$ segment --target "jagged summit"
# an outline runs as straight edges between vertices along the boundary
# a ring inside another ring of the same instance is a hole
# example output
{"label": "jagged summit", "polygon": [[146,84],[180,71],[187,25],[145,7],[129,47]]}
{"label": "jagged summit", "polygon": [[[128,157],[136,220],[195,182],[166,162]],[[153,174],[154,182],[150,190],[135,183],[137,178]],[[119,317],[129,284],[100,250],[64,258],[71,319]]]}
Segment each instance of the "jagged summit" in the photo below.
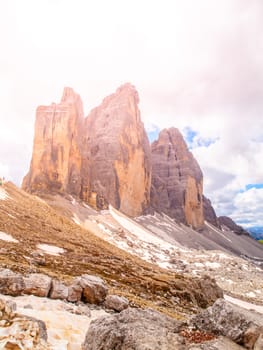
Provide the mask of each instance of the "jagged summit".
{"label": "jagged summit", "polygon": [[106,209],[110,203],[116,208],[131,216],[141,215],[149,206],[151,169],[150,164],[150,148],[147,136],[142,123],[138,106],[138,93],[130,83],[120,86],[115,93],[105,98],[101,105],[92,110],[85,120],[84,116],[82,102],[78,94],[71,88],[65,87],[60,104],[39,107],[36,114],[35,135],[32,159],[29,173],[24,179],[22,187],[30,192],[38,192],[67,193],[72,194],[84,200],[97,209]]}
{"label": "jagged summit", "polygon": [[49,106],[41,106],[37,108],[36,115],[34,144],[32,158],[29,173],[25,176],[22,187],[29,192],[36,193],[51,193],[70,194],[83,200],[96,209],[107,209],[110,204],[117,209],[130,216],[137,216],[154,211],[167,214],[178,222],[186,224],[196,229],[203,229],[205,220],[220,228],[220,225],[210,201],[203,194],[203,174],[197,162],[187,147],[182,135],[178,129],[174,128],[165,129],[160,132],[158,139],[150,146],[148,138],[142,122],[138,106],[139,98],[136,88],[130,83],[125,83],[116,89],[114,93],[104,98],[101,104],[92,110],[85,119],[81,97],[70,87],[65,87],[59,104],[53,103]]}
{"label": "jagged summit", "polygon": [[174,127],[169,129],[165,129],[160,132],[158,140],[154,142],[151,147],[152,151],[152,177],[151,204],[156,211],[165,213],[171,217],[196,228],[202,227],[204,223],[203,210],[203,201],[202,197],[203,191],[203,177],[202,172],[197,162],[189,151],[181,133]]}

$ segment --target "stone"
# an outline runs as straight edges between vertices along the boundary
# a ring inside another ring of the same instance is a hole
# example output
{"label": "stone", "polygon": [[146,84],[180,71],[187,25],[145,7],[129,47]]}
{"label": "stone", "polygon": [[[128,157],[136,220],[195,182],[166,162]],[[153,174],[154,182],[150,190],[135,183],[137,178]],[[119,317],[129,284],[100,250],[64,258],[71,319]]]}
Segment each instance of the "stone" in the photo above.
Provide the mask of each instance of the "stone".
{"label": "stone", "polygon": [[82,298],[84,302],[92,304],[99,304],[103,303],[106,297],[108,290],[108,289],[104,281],[100,278],[99,277],[85,274],[77,278],[77,280],[79,284],[82,288]]}
{"label": "stone", "polygon": [[53,299],[67,300],[68,298],[69,291],[67,286],[60,281],[55,279],[53,279],[51,285],[51,289],[49,295],[50,298]]}
{"label": "stone", "polygon": [[26,276],[23,278],[25,286],[23,290],[23,294],[31,294],[40,297],[47,297],[49,294],[51,287],[52,280],[49,276],[39,273],[33,273],[35,274],[30,274]]}
{"label": "stone", "polygon": [[245,348],[238,345],[229,339],[221,336],[214,340],[206,342],[199,344],[194,344],[188,345],[187,350],[241,350]]}
{"label": "stone", "polygon": [[230,217],[224,216],[220,216],[218,219],[219,222],[221,226],[225,226],[232,231],[238,235],[245,235],[250,236],[248,232],[240,226],[235,223]]}
{"label": "stone", "polygon": [[77,302],[81,300],[83,288],[81,287],[79,283],[79,279],[75,279],[72,284],[71,283],[68,287],[68,295],[67,300],[70,302]]}
{"label": "stone", "polygon": [[203,208],[204,218],[205,220],[213,225],[218,228],[221,229],[221,228],[220,224],[210,200],[206,197],[203,194]]}
{"label": "stone", "polygon": [[16,273],[8,269],[0,269],[0,293],[5,294],[11,295],[12,296],[16,296],[21,295],[21,294],[25,287],[24,281],[22,275],[18,273]]}
{"label": "stone", "polygon": [[204,223],[203,204],[203,177],[202,172],[197,162],[188,148],[179,130],[174,127],[169,129],[165,129],[160,132],[158,140],[153,142],[151,146],[152,160],[152,176],[151,199],[151,207],[156,211],[160,213],[164,213],[180,222],[184,223],[198,229],[202,227]]}
{"label": "stone", "polygon": [[219,298],[213,305],[191,319],[190,324],[198,329],[225,336],[229,338],[236,343],[243,346],[248,349],[253,349],[254,346],[259,336],[263,334],[263,320],[262,315],[252,311],[245,309]]}
{"label": "stone", "polygon": [[139,216],[149,207],[151,178],[150,145],[140,117],[138,93],[131,84],[124,84],[113,94],[105,98],[100,106],[93,109],[87,118],[83,117],[82,103],[79,96],[71,88],[65,88],[61,103],[48,106],[42,106],[37,109],[36,115],[35,132],[32,158],[29,172],[23,181],[22,188],[29,192],[36,193],[44,192],[71,194],[83,200],[96,209],[107,209],[110,204],[117,209],[130,216]]}
{"label": "stone", "polygon": [[0,333],[0,348],[4,350],[29,350],[33,349],[40,350],[52,350],[47,343],[47,331],[46,326],[44,322],[31,317],[19,315],[20,314],[15,313],[16,307],[15,303],[11,302],[7,302],[0,299],[1,320]]}
{"label": "stone", "polygon": [[107,309],[111,309],[118,312],[123,311],[123,310],[128,308],[129,304],[129,302],[126,298],[115,295],[107,295],[105,300],[104,305]]}
{"label": "stone", "polygon": [[159,313],[159,312],[149,309],[144,310],[129,308],[113,316],[108,316],[97,319],[91,323],[81,350],[110,350],[108,349],[125,350],[133,349],[140,350],[154,350],[158,349],[167,350],[173,350],[178,349],[185,350],[184,340],[178,333],[183,322],[181,322]]}

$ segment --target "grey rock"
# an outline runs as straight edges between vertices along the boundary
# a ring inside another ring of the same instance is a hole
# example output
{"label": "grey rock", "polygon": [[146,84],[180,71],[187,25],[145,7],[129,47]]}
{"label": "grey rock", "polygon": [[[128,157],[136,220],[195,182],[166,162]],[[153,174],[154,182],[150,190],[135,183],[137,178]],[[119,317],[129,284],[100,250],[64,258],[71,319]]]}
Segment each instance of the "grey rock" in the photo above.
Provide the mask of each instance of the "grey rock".
{"label": "grey rock", "polygon": [[0,272],[0,293],[9,295],[14,296],[22,295],[21,294],[25,287],[24,281],[22,275],[18,273],[16,273],[8,269],[1,269]]}
{"label": "grey rock", "polygon": [[53,299],[67,300],[68,299],[69,289],[66,285],[61,282],[61,281],[53,279],[52,281],[51,288],[49,295],[50,298]]}
{"label": "grey rock", "polygon": [[202,227],[204,223],[203,210],[203,183],[202,185],[203,177],[202,172],[197,162],[188,148],[179,130],[174,127],[169,129],[165,129],[160,132],[158,140],[151,145],[152,159],[152,176],[151,199],[151,207],[157,212],[166,214],[180,222],[190,225],[196,228]]}
{"label": "grey rock", "polygon": [[244,347],[238,345],[229,339],[221,336],[221,337],[218,338],[214,340],[205,342],[200,344],[196,344],[188,345],[187,350],[241,350],[243,349],[244,350]]}
{"label": "grey rock", "polygon": [[218,299],[213,305],[192,318],[190,324],[201,330],[207,331],[227,337],[238,344],[242,345],[248,349],[252,349],[258,337],[262,334],[263,324],[263,320],[262,315],[242,308],[236,305],[230,303],[222,299]]}
{"label": "grey rock", "polygon": [[218,219],[221,226],[225,226],[229,229],[235,233],[239,235],[245,235],[250,236],[248,232],[240,226],[235,223],[230,217],[224,216],[220,216]]}
{"label": "grey rock", "polygon": [[84,302],[94,304],[98,304],[103,303],[105,299],[108,291],[108,289],[104,281],[100,278],[96,276],[90,275],[85,274],[80,277],[79,276],[76,280],[82,288],[82,298]]}
{"label": "grey rock", "polygon": [[119,312],[125,310],[123,309],[127,309],[129,305],[129,301],[126,298],[115,295],[107,295],[106,299],[105,300],[104,305],[106,308],[114,310]]}
{"label": "grey rock", "polygon": [[207,197],[203,196],[203,204],[204,218],[206,221],[210,223],[216,227],[221,228],[220,224],[210,200]]}
{"label": "grey rock", "polygon": [[75,279],[72,284],[71,283],[68,287],[68,295],[67,300],[70,302],[77,302],[81,300],[83,288],[81,287],[79,283],[79,279],[77,280]]}
{"label": "grey rock", "polygon": [[157,312],[149,309],[144,310],[128,308],[120,313],[113,316],[103,317],[96,320],[91,323],[84,342],[82,346],[82,350],[107,350],[111,349],[122,350],[129,350],[133,349],[140,350],[155,350],[159,349],[166,350],[187,349],[184,344],[184,339],[177,334],[182,326],[182,323]]}
{"label": "grey rock", "polygon": [[26,294],[30,294],[41,297],[47,297],[51,288],[51,284],[52,280],[49,276],[39,273],[34,273],[36,274],[30,274],[27,276],[23,277],[25,287],[24,288],[23,293]]}

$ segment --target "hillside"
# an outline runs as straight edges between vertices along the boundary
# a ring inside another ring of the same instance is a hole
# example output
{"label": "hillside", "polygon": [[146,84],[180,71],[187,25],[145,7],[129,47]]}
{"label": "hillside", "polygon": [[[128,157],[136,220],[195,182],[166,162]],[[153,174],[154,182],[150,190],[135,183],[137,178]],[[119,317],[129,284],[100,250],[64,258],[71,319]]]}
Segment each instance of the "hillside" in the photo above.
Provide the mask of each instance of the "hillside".
{"label": "hillside", "polygon": [[[193,278],[162,269],[122,250],[114,246],[71,221],[70,219],[54,210],[43,200],[18,189],[12,183],[8,183],[1,189],[0,212],[0,229],[1,233],[0,242],[0,266],[24,273],[29,272],[41,272],[67,281],[74,276],[88,273],[99,276],[106,280],[112,292],[126,296],[133,305],[148,306],[162,311],[176,317],[196,310],[198,305],[204,307],[215,300],[216,296],[214,291],[213,282],[209,279],[201,279]],[[43,244],[49,246],[37,246]],[[13,241],[8,241],[11,237]]]}

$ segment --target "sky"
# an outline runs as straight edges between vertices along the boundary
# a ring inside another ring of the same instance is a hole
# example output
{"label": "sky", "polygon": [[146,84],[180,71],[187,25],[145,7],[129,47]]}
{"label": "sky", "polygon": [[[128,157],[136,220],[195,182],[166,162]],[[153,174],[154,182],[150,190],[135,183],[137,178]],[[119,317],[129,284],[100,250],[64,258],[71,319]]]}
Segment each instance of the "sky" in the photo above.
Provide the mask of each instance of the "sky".
{"label": "sky", "polygon": [[106,96],[114,92],[119,85],[129,81],[136,86],[140,96],[140,107],[142,119],[149,134],[153,140],[161,129],[173,126],[179,128],[185,137],[191,150],[202,168],[204,176],[204,192],[211,200],[218,215],[228,215],[244,226],[263,226],[263,20],[263,0],[132,0],[9,0],[0,2],[0,41],[1,45],[0,70],[0,174],[19,185],[29,168],[32,149],[35,112],[37,106],[59,101],[64,86],[71,86],[82,98],[86,115]]}

